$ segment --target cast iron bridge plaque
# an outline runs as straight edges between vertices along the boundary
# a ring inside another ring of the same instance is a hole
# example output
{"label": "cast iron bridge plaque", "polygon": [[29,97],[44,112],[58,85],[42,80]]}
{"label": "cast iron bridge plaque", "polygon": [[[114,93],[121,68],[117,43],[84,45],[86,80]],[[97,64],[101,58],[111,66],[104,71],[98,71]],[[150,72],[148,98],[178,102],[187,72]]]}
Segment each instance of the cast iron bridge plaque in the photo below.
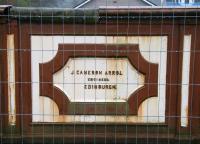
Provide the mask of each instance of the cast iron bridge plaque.
{"label": "cast iron bridge plaque", "polygon": [[82,114],[89,115],[93,114],[102,115],[123,115],[127,114],[132,115],[137,115],[137,111],[140,104],[146,99],[153,96],[157,96],[158,66],[157,64],[149,63],[141,56],[138,45],[108,45],[98,44],[94,45],[90,44],[60,44],[56,56],[49,62],[40,64],[40,95],[46,96],[52,99],[58,106],[60,114]]}

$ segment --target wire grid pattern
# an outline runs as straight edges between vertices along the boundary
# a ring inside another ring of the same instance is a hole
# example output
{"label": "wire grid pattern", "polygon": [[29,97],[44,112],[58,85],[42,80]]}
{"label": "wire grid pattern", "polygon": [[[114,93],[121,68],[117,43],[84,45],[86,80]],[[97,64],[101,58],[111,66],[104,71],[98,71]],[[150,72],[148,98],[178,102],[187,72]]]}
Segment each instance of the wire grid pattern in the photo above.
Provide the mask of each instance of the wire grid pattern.
{"label": "wire grid pattern", "polygon": [[[19,26],[19,46],[21,48],[14,51],[22,51],[23,52],[28,50],[22,47],[22,34],[20,25],[22,25],[20,19],[20,12],[18,16],[19,18],[18,24]],[[148,140],[150,139],[150,134],[151,124],[148,123],[148,116],[147,117],[146,130],[144,143],[152,143]],[[22,117],[20,122],[21,124],[21,135],[22,143],[24,143],[23,138],[25,134],[23,128],[24,121],[23,117],[30,115],[28,114],[15,113],[21,117]],[[74,137],[73,139],[73,143],[76,143],[76,136],[78,132],[77,128],[79,124],[76,123],[75,115],[77,114],[74,113],[73,133]],[[84,116],[83,125],[83,136],[84,138],[83,143],[87,143],[86,139],[88,137],[86,132],[87,128],[87,121]],[[93,136],[93,143],[98,143],[96,132],[98,127],[98,122],[96,122],[96,116],[95,114],[95,119],[93,123],[95,132]],[[43,23],[42,16],[43,15],[41,12],[41,21],[37,23],[40,27],[40,35],[43,36],[45,35],[44,31],[45,23]],[[160,142],[160,123],[156,123],[154,127],[157,131],[156,143],[159,144]],[[118,130],[118,123],[114,121],[114,131],[115,131],[113,139],[114,143],[119,143],[117,142],[118,138],[117,136]],[[128,143],[128,130],[129,124],[126,118],[125,127],[125,134],[124,143]],[[135,143],[139,143],[138,138],[139,140],[140,134],[138,133],[140,126],[136,124],[135,127]],[[104,136],[104,143],[110,143],[107,139],[107,131],[109,124],[105,122],[103,125],[105,129]],[[56,133],[53,132],[56,128],[56,125],[52,124],[52,143],[56,143]],[[66,143],[65,132],[65,123],[62,123],[62,143]],[[51,35],[54,36],[54,19],[55,17],[52,12],[51,21]],[[64,37],[66,34],[65,29],[66,25],[64,19],[60,26],[63,30],[63,44],[64,42]],[[39,84],[39,81],[21,82],[16,81],[15,84]],[[41,129],[43,136],[42,142],[45,143],[45,123],[42,123]],[[189,136],[190,140],[187,142],[192,143],[192,129],[193,128],[189,127]],[[149,27],[150,30],[149,35],[151,35],[152,29],[152,21],[153,15],[151,18],[150,16]],[[141,20],[139,15],[138,24],[138,28],[137,35],[140,35],[140,28]],[[175,115],[172,115],[164,117],[172,119],[175,118],[182,118],[181,116]],[[198,23],[198,16],[196,16],[196,26],[195,24],[196,29],[194,38],[196,42],[196,36]],[[132,34],[129,32],[130,28],[129,19],[128,19],[127,30],[127,37]],[[30,30],[31,35],[32,33],[32,25],[31,17],[35,17],[30,14],[30,24],[29,22]],[[11,126],[10,133],[11,137],[15,135],[14,127]],[[23,101],[24,94],[21,86],[20,95],[20,100]],[[169,138],[167,143],[170,143],[170,129],[171,128],[167,127],[167,133]],[[95,26],[95,33],[92,35],[96,36],[98,35],[97,28],[98,24],[96,21]],[[161,31],[160,36],[163,36],[163,18],[160,27]],[[117,18],[117,35],[115,36],[120,36],[119,30],[118,26],[120,25]],[[174,22],[177,17],[175,16],[173,17],[172,32],[174,32]],[[159,53],[166,52],[164,53],[171,52],[178,52],[176,51],[152,51]],[[50,50],[45,50],[36,50],[42,53],[42,57],[45,52]],[[195,53],[196,49],[189,51],[178,51],[181,52],[186,52]],[[31,143],[35,143],[35,139],[33,135],[31,138]],[[165,85],[168,83],[158,83],[158,90],[161,85]],[[85,26],[88,24],[83,23],[84,27],[84,32],[86,36],[86,32],[87,34]],[[9,83],[9,81],[0,81],[0,84]],[[182,86],[183,84],[179,83],[171,84],[169,85],[175,85]],[[72,35],[76,36],[76,28],[74,23],[74,34]],[[24,67],[23,60],[20,63],[20,68]],[[106,20],[105,28],[107,33],[107,26],[109,25]],[[200,117],[196,116],[192,116],[191,119],[195,118],[195,119],[199,119]],[[79,84],[87,84],[85,77],[83,82]],[[3,132],[3,124],[1,120],[1,132]],[[181,143],[181,135],[178,135],[179,143]],[[94,47],[95,54],[95,58],[98,51]],[[9,115],[8,113],[1,113],[2,116]],[[59,84],[65,85],[66,83],[63,78],[63,82]],[[186,17],[184,20],[184,34],[185,32],[185,25]],[[21,112],[23,113],[24,109],[22,104],[21,108]],[[107,57],[108,48],[106,49],[105,57]],[[8,30],[10,34],[11,25],[9,25]],[[49,51],[53,54],[55,50],[53,49]],[[96,60],[94,69],[97,70]],[[195,83],[196,84],[184,84],[186,85],[200,85]],[[149,46],[149,50],[142,52],[150,52],[150,44]],[[5,49],[1,47],[0,51],[5,51]],[[128,117],[128,110],[126,110],[126,117]],[[34,130],[35,126],[31,125],[33,132]],[[120,53],[117,45],[116,51]],[[148,115],[148,101],[147,103],[147,115]],[[8,51],[12,51],[13,49],[7,48]],[[76,93],[75,84],[74,86],[74,93]],[[118,104],[115,101],[116,107],[116,112]],[[132,19],[128,12],[128,18]],[[177,131],[181,131],[181,127],[179,127]],[[11,143],[15,143],[13,139],[11,139]],[[19,52],[21,58],[23,53]],[[52,40],[52,45],[54,45],[54,40]],[[83,52],[87,53],[87,50],[83,50]],[[64,66],[64,56],[62,62]],[[140,65],[140,62],[138,58],[138,65]],[[149,66],[149,73],[151,73],[151,70]],[[44,69],[42,69],[42,73],[45,73]],[[23,77],[22,72],[19,77]],[[49,115],[43,113],[42,116]],[[3,143],[2,136],[1,137],[1,143]],[[74,56],[76,55],[76,51],[74,51]],[[74,61],[74,66],[76,65],[76,61]],[[131,83],[133,84],[140,85],[137,83]],[[0,93],[1,98],[4,96]],[[63,54],[67,50],[63,50]],[[52,67],[54,70],[54,62]],[[107,64],[105,69],[109,69],[107,66]],[[194,73],[194,69],[190,73]],[[147,83],[150,85],[155,83]],[[96,97],[96,89],[95,93],[94,97]],[[107,94],[107,90],[105,90],[106,96]],[[7,18],[11,15],[6,15]],[[116,59],[119,58],[116,54]],[[193,121],[189,120],[190,124]],[[118,66],[116,63],[116,70]],[[129,78],[127,73],[127,80]],[[194,82],[194,75],[192,78]],[[192,111],[192,104],[190,108]],[[105,107],[105,114],[107,111]],[[106,115],[104,119],[106,122]],[[194,68],[194,63],[192,63],[193,67]],[[154,116],[157,117],[163,117],[161,116]],[[106,15],[104,19],[107,19]],[[73,41],[75,42],[75,36]],[[174,62],[171,59],[170,62]],[[118,81],[117,84],[121,84]],[[53,92],[53,98],[54,96],[54,90]],[[85,91],[84,93],[84,99],[85,97]],[[63,105],[65,104],[63,99]],[[64,14],[63,12],[63,17],[65,17]],[[127,96],[128,94],[128,88],[127,91]],[[192,93],[194,93],[193,90],[192,88]],[[35,50],[30,50],[32,52]],[[168,74],[171,76],[173,74]],[[105,103],[107,100],[105,98]],[[158,99],[159,104],[160,99]],[[45,105],[43,105],[44,110]],[[158,73],[158,77],[160,76]],[[162,44],[162,37],[161,42]],[[128,63],[127,68],[128,70]],[[74,79],[75,81],[75,74]],[[117,82],[117,75],[116,80]],[[187,8],[187,6],[184,7]],[[20,70],[23,71],[23,69]],[[64,72],[63,75],[64,78]],[[193,98],[193,96],[190,97]],[[54,109],[54,107],[51,108]],[[151,39],[150,42],[151,44]],[[171,73],[173,72],[168,72]],[[96,103],[96,98],[95,101]],[[53,115],[54,117],[54,112]]]}

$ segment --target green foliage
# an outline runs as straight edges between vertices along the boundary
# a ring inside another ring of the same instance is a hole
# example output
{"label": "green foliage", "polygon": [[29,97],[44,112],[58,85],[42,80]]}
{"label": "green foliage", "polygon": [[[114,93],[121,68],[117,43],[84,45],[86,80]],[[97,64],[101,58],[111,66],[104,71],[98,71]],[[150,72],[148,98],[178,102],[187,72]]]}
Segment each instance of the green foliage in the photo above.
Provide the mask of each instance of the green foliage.
{"label": "green foliage", "polygon": [[25,7],[29,6],[29,1],[31,0],[0,0],[0,4],[5,4],[12,5],[20,7]]}
{"label": "green foliage", "polygon": [[29,5],[29,0],[17,0],[17,1],[16,5],[19,6],[20,6],[24,7]]}

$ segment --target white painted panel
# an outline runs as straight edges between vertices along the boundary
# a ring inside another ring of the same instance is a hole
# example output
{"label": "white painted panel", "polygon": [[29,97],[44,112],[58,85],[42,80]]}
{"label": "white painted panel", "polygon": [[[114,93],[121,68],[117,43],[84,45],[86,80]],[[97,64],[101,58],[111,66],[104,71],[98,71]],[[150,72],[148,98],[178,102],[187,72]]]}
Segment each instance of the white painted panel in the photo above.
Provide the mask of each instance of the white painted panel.
{"label": "white painted panel", "polygon": [[158,107],[158,101],[156,97],[153,97],[149,98],[144,101],[143,102],[140,106],[138,110],[138,121],[141,122],[154,122],[159,121],[159,117],[158,112],[159,112]]}
{"label": "white painted panel", "polygon": [[9,124],[11,125],[15,125],[16,119],[16,112],[15,95],[15,58],[14,54],[15,56],[14,41],[14,34],[10,34],[8,35],[7,36],[7,58],[8,74],[8,106],[9,120]]}
{"label": "white painted panel", "polygon": [[[127,121],[127,119],[133,122],[156,122],[154,123],[161,122],[165,122],[165,103],[166,95],[165,97],[166,89],[166,75],[167,53],[167,36],[138,36],[140,37],[133,36],[129,37],[121,36],[107,36],[109,37],[103,36],[31,36],[32,60],[32,82],[33,80],[32,89],[32,96],[33,104],[32,102],[33,116],[33,121],[35,122],[39,121],[43,121],[42,117],[39,114],[41,113],[40,109],[39,88],[39,63],[43,63],[53,59],[56,53],[58,48],[58,44],[62,43],[71,44],[83,43],[92,44],[139,44],[140,51],[143,57],[148,61],[153,63],[157,63],[159,65],[158,76],[158,97],[153,100],[153,102],[147,101],[145,105],[147,105],[145,109],[157,109],[157,111],[153,110],[147,112],[146,114],[142,113],[141,117],[148,116],[148,119],[140,119],[136,116],[117,116],[117,118],[112,116],[103,116],[101,120],[109,117],[109,122],[115,122],[122,119]],[[94,118],[98,121],[98,117],[102,116],[83,116],[75,115],[77,116],[63,116],[63,122],[73,122],[74,118],[78,120],[82,120],[84,119],[86,123]],[[156,116],[159,119],[152,119]],[[53,107],[49,107],[50,110]],[[149,121],[151,117],[151,121]]]}
{"label": "white painted panel", "polygon": [[39,97],[40,102],[39,105],[40,103],[40,108],[39,112],[41,113],[39,113],[41,120],[41,121],[46,122],[59,122],[59,117],[62,117],[59,114],[59,110],[55,102],[50,99],[50,98],[42,96]]}
{"label": "white painted panel", "polygon": [[183,127],[187,127],[188,125],[188,107],[189,91],[189,82],[190,66],[190,59],[191,43],[191,35],[184,35],[183,48],[183,53],[182,70],[182,82],[181,87],[182,85],[181,92],[181,126]]}
{"label": "white painted panel", "polygon": [[132,66],[127,58],[70,58],[64,67],[53,75],[53,81],[54,85],[64,92],[71,102],[77,102],[126,102],[130,95],[138,89],[144,85],[144,75],[140,73]]}

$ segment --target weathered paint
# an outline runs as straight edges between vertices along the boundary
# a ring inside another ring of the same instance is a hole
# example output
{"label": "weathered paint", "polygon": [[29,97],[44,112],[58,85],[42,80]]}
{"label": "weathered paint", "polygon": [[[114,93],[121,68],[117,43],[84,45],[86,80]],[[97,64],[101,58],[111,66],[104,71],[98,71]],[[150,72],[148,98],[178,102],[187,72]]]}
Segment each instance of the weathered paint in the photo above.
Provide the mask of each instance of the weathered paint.
{"label": "weathered paint", "polygon": [[41,115],[39,116],[41,117],[43,122],[58,122],[60,118],[59,119],[60,115],[59,117],[59,111],[57,106],[54,101],[53,102],[50,98],[41,96],[39,97],[40,103],[40,113],[37,115]]}
{"label": "weathered paint", "polygon": [[[33,122],[40,122],[51,121],[47,118],[43,119],[43,113],[47,113],[56,116],[56,113],[51,113],[52,105],[57,108],[56,104],[45,105],[47,112],[40,111],[40,107],[43,107],[43,104],[40,105],[39,87],[38,81],[39,83],[39,63],[44,63],[49,61],[56,55],[58,48],[58,44],[66,43],[67,44],[80,44],[84,43],[91,44],[139,44],[139,48],[142,55],[146,60],[152,63],[156,63],[159,65],[158,76],[158,97],[152,98],[143,102],[139,109],[138,116],[110,116],[112,115],[102,116],[93,115],[87,116],[80,115],[72,116],[69,115],[65,116],[58,116],[58,122],[73,122],[77,121],[88,122],[96,120],[96,122],[100,121],[105,122],[103,121],[110,122],[126,122],[128,121],[134,123],[134,122],[143,123],[148,122],[157,123],[161,123],[165,122],[165,111],[166,89],[166,77],[167,55],[167,36],[132,36],[128,37],[124,36],[107,36],[109,37],[103,36],[38,36],[36,35],[31,37],[32,61],[32,83],[32,100]],[[43,100],[46,101],[47,99]]]}
{"label": "weathered paint", "polygon": [[[65,122],[69,123],[78,122],[83,123],[88,122],[99,123],[97,122],[112,123],[152,123],[159,122],[158,109],[158,102],[156,97],[152,97],[144,101],[139,108],[138,112],[138,116],[133,116],[115,115],[116,116],[103,115],[59,115],[59,111],[57,106],[56,103],[49,98],[47,97],[42,97],[41,95],[40,100],[40,113],[37,115],[40,115],[41,119],[37,122]],[[50,109],[48,108],[51,107]]]}
{"label": "weathered paint", "polygon": [[191,35],[184,35],[183,48],[183,54],[182,71],[182,80],[181,87],[182,85],[181,92],[181,126],[183,127],[187,127],[188,125],[188,112],[189,90],[189,83],[190,67],[190,62],[191,46]]}
{"label": "weathered paint", "polygon": [[15,58],[14,54],[15,56],[14,47],[14,34],[10,34],[8,35],[7,36],[7,54],[8,76],[8,106],[9,120],[9,124],[11,125],[15,125],[16,119],[16,113],[15,96]]}
{"label": "weathered paint", "polygon": [[[144,75],[138,71],[132,66],[127,58],[70,58],[64,67],[53,75],[53,82],[55,86],[64,92],[71,102],[127,102],[127,100],[131,94],[143,86],[144,86]],[[107,89],[98,88],[96,89],[91,87],[91,85],[99,85],[103,86],[108,85],[115,86],[115,88]],[[110,71],[118,73],[120,75],[115,74],[104,74]],[[101,74],[91,74],[92,71],[97,71]],[[85,71],[90,72],[90,74],[84,74],[84,70]],[[107,80],[98,80],[103,78]],[[82,70],[83,74],[79,74]],[[95,78],[96,80],[90,80]],[[86,86],[90,86],[90,88],[88,87]]]}

